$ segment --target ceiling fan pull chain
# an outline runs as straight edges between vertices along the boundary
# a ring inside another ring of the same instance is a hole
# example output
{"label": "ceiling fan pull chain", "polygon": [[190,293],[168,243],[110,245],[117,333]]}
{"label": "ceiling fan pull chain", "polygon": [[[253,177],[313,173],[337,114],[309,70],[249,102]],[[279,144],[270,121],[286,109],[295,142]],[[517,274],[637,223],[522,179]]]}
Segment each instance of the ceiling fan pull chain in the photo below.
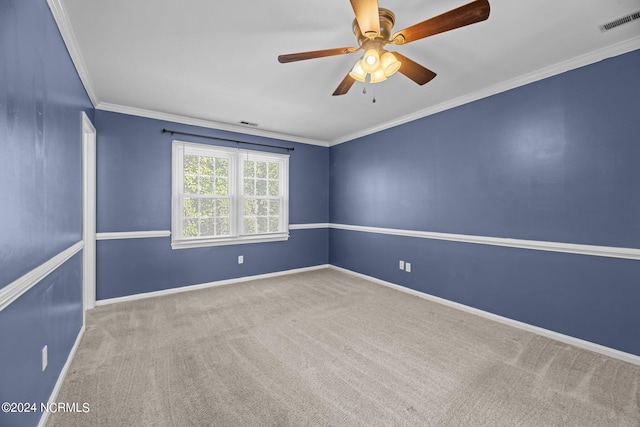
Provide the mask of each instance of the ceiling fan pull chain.
{"label": "ceiling fan pull chain", "polygon": [[376,103],[375,90],[374,88],[373,95],[372,103]]}

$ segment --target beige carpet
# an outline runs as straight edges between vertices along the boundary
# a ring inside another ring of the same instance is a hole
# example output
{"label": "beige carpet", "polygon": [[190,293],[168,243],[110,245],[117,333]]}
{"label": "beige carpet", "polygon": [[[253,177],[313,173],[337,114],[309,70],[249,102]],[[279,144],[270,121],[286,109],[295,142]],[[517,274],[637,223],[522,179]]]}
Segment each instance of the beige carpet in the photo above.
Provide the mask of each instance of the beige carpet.
{"label": "beige carpet", "polygon": [[48,426],[458,426],[640,426],[640,367],[592,353],[332,270],[321,270],[100,307],[88,312],[87,329],[56,401],[89,403],[89,413],[50,415]]}

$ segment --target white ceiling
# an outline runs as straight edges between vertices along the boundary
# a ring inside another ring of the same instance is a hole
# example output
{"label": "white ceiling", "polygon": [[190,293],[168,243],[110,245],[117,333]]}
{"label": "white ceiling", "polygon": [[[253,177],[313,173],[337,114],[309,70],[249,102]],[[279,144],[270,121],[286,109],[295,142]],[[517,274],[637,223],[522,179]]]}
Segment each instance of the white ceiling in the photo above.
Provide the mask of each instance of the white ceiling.
{"label": "white ceiling", "polygon": [[[490,0],[491,12],[488,20],[401,46],[389,46],[439,74],[432,82],[420,87],[399,72],[380,84],[367,85],[367,94],[362,94],[363,84],[357,81],[348,94],[334,98],[331,94],[362,53],[281,64],[276,60],[279,54],[357,45],[351,29],[353,11],[348,0],[246,0],[224,1],[198,0],[48,0],[81,77],[96,108],[323,145],[335,144],[618,54],[640,48],[640,19],[603,33],[598,26],[640,9],[640,0]],[[396,16],[396,31],[464,4],[471,0],[379,0],[379,6],[392,10]],[[240,126],[242,120],[260,124],[257,128]]]}

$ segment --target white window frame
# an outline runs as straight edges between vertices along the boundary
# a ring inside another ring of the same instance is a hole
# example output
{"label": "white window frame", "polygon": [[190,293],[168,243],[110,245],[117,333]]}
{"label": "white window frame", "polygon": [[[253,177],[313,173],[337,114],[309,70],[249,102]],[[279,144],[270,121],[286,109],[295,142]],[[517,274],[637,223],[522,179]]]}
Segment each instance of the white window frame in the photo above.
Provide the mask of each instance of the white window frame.
{"label": "white window frame", "polygon": [[[172,145],[172,221],[171,246],[175,249],[254,243],[280,241],[286,241],[289,237],[289,155],[267,152],[240,149],[173,140]],[[217,237],[183,237],[184,207],[182,201],[184,197],[184,186],[183,163],[185,151],[206,156],[225,157],[229,159],[229,191],[231,195],[231,201],[230,205],[231,213],[230,221],[231,236]],[[280,231],[273,233],[242,235],[243,205],[244,198],[243,175],[243,163],[245,159],[263,161],[278,162],[281,167],[280,183],[282,210],[280,221]]]}

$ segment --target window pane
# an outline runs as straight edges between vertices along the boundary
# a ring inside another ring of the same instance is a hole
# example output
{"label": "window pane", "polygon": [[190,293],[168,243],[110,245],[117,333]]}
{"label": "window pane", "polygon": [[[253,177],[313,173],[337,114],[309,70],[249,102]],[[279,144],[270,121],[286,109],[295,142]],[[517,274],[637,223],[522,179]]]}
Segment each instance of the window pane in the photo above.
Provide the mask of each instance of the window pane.
{"label": "window pane", "polygon": [[229,218],[217,218],[216,221],[216,235],[221,236],[225,236],[230,234],[230,222]]}
{"label": "window pane", "polygon": [[184,221],[183,236],[186,237],[196,237],[198,234],[198,219],[185,219]]}
{"label": "window pane", "polygon": [[278,232],[279,230],[279,217],[270,217],[269,220],[269,232]]}
{"label": "window pane", "polygon": [[229,207],[230,203],[229,199],[221,199],[216,201],[216,216],[221,217],[226,217],[230,216],[230,212]]}
{"label": "window pane", "polygon": [[268,200],[263,200],[263,199],[257,201],[257,215],[260,216],[267,216],[268,214]]}
{"label": "window pane", "polygon": [[256,177],[259,178],[267,178],[267,163],[265,162],[255,162],[256,164]]}
{"label": "window pane", "polygon": [[269,169],[268,174],[269,179],[278,179],[279,177],[279,164],[277,163],[269,163]]}
{"label": "window pane", "polygon": [[275,197],[279,196],[279,182],[277,181],[270,181],[269,180],[268,185],[269,196]]}
{"label": "window pane", "polygon": [[250,196],[255,195],[255,181],[251,178],[244,180],[244,195]]}
{"label": "window pane", "polygon": [[218,195],[227,195],[229,194],[228,187],[228,179],[226,178],[215,178],[215,194]]}
{"label": "window pane", "polygon": [[184,157],[183,168],[184,174],[197,174],[198,170],[198,156],[192,155],[185,155]]}
{"label": "window pane", "polygon": [[197,194],[198,192],[198,177],[195,175],[185,175],[184,178],[184,193],[189,194]]}
{"label": "window pane", "polygon": [[200,202],[200,216],[205,217],[210,217],[214,216],[214,210],[215,200],[211,199],[201,199]]}
{"label": "window pane", "polygon": [[251,161],[244,161],[244,177],[255,177],[255,162]]}
{"label": "window pane", "polygon": [[267,180],[266,180],[260,179],[262,180],[256,180],[256,195],[259,196],[266,196],[267,194]]}
{"label": "window pane", "polygon": [[204,156],[200,156],[200,163],[199,172],[197,172],[201,175],[209,175],[213,174],[214,157]]}
{"label": "window pane", "polygon": [[257,220],[257,232],[260,233],[267,233],[268,231],[268,218],[266,217],[258,217]]}
{"label": "window pane", "polygon": [[215,219],[211,218],[207,218],[205,219],[200,219],[200,236],[214,236],[215,234]]}
{"label": "window pane", "polygon": [[202,194],[213,195],[213,177],[209,176],[200,176],[199,183],[199,193]]}
{"label": "window pane", "polygon": [[198,215],[198,203],[197,199],[187,198],[185,198],[183,202],[184,213],[184,217],[194,217]]}
{"label": "window pane", "polygon": [[245,217],[243,223],[243,234],[255,234],[256,232],[256,218],[254,217]]}
{"label": "window pane", "polygon": [[280,213],[280,201],[278,200],[271,200],[269,203],[269,215],[279,215]]}
{"label": "window pane", "polygon": [[228,159],[222,158],[216,158],[215,161],[215,175],[217,176],[224,177],[228,177],[229,172],[228,163],[229,163]]}
{"label": "window pane", "polygon": [[257,211],[257,204],[255,199],[245,199],[244,204],[244,215],[247,216],[255,216]]}

